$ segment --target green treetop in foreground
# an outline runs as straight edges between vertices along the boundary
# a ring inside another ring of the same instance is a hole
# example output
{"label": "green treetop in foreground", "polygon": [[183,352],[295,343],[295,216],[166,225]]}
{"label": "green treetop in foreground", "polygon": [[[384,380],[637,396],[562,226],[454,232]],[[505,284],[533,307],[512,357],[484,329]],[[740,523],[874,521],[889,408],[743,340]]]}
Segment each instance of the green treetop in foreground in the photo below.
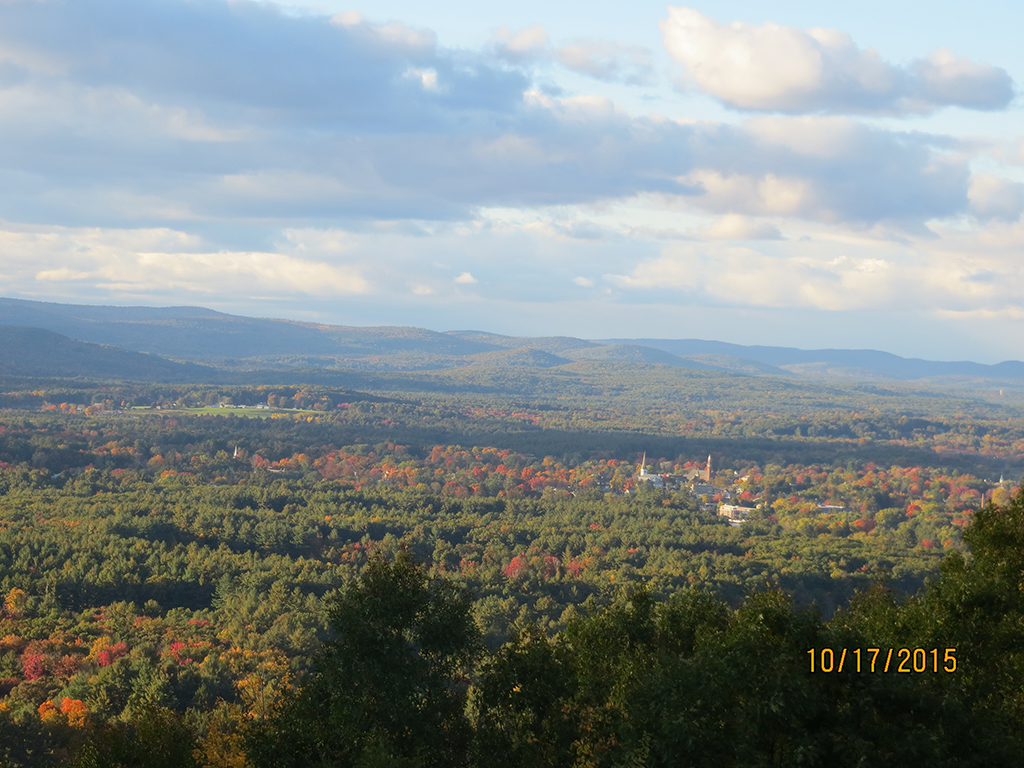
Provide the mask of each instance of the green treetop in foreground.
{"label": "green treetop in foreground", "polygon": [[[335,636],[318,656],[314,673],[265,720],[249,726],[248,757],[254,766],[598,766],[1015,766],[1024,764],[1019,724],[1024,705],[1024,494],[1016,495],[1006,508],[985,507],[965,536],[972,554],[947,557],[940,579],[919,596],[902,601],[878,586],[825,622],[813,611],[797,610],[782,592],[754,593],[735,611],[706,593],[688,589],[659,604],[642,588],[623,594],[615,605],[581,614],[554,638],[530,627],[488,656],[480,653],[466,594],[440,579],[433,579],[403,551],[392,562],[376,555],[358,582],[337,598],[330,617]],[[868,648],[892,649],[938,649],[939,671],[867,671]],[[849,652],[845,671],[811,672],[808,651]],[[853,670],[853,650],[862,649],[863,671]]]}
{"label": "green treetop in foreground", "polygon": [[464,764],[472,733],[465,715],[466,674],[481,645],[471,614],[472,602],[466,592],[443,580],[431,579],[405,549],[390,563],[380,554],[372,556],[359,582],[333,603],[329,617],[336,636],[321,649],[314,673],[307,678],[297,695],[286,698],[276,716],[252,729],[251,756],[257,765],[290,766],[450,766]]}

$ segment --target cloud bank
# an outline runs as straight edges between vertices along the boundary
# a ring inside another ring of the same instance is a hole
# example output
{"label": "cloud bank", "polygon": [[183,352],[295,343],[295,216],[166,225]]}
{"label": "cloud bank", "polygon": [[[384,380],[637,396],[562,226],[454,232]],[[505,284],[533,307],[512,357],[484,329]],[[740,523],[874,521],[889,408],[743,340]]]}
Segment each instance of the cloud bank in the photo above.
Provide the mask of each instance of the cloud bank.
{"label": "cloud bank", "polygon": [[[407,219],[457,221],[483,206],[584,205],[648,195],[715,214],[776,215],[865,226],[888,220],[909,228],[968,209],[969,173],[949,139],[869,128],[845,118],[765,118],[734,125],[628,115],[604,96],[554,97],[539,91],[522,70],[509,69],[487,49],[476,53],[441,49],[433,33],[393,23],[375,25],[357,15],[295,18],[256,3],[170,0],[141,4],[124,0],[16,0],[0,5],[0,49],[13,51],[0,88],[0,206],[9,220],[77,226],[178,227],[335,225],[340,221]],[[505,40],[503,51],[526,59],[550,47],[544,29],[533,26]],[[600,76],[615,56],[579,46],[558,52]]]}

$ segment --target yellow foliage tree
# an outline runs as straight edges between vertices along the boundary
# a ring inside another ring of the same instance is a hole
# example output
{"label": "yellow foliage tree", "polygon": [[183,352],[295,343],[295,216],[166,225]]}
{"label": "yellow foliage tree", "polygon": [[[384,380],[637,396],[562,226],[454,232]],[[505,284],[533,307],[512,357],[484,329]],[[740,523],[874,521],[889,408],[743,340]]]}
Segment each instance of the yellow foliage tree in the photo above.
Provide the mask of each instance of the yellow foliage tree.
{"label": "yellow foliage tree", "polygon": [[203,768],[247,768],[248,764],[244,748],[244,738],[241,732],[246,719],[241,707],[236,704],[230,704],[220,701],[210,716],[206,732],[199,746],[193,753],[194,760]]}
{"label": "yellow foliage tree", "polygon": [[4,607],[7,614],[13,618],[19,618],[24,612],[27,602],[27,596],[25,592],[18,588],[13,588],[7,594],[4,601]]}

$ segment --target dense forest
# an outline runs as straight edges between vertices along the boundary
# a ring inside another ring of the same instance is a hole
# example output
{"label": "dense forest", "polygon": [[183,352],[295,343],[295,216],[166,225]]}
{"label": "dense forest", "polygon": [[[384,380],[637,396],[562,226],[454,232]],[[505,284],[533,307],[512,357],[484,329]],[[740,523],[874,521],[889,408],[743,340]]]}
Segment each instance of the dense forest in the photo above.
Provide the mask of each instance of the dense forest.
{"label": "dense forest", "polygon": [[[1009,409],[946,398],[890,400],[849,390],[845,404],[823,408],[738,400],[731,409],[617,393],[557,399],[339,389],[321,386],[177,386],[38,381],[7,388],[0,420],[0,764],[102,766],[501,765],[1015,765],[1021,744],[1011,724],[1020,716],[1024,499],[1017,490],[1024,422]],[[866,666],[871,647],[896,653],[891,672],[838,672],[843,648]],[[724,501],[750,510],[742,525],[717,513]],[[639,481],[642,455],[664,486]]]}

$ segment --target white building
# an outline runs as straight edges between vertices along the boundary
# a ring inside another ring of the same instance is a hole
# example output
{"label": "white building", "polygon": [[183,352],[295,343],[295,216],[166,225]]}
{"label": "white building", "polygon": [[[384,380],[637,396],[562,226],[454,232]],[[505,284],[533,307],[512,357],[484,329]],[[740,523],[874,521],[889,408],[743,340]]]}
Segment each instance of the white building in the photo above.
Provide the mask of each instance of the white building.
{"label": "white building", "polygon": [[646,469],[646,453],[644,453],[641,465],[637,477],[638,482],[646,482],[655,487],[664,488],[665,484],[664,479],[661,475],[653,474],[648,473]]}

